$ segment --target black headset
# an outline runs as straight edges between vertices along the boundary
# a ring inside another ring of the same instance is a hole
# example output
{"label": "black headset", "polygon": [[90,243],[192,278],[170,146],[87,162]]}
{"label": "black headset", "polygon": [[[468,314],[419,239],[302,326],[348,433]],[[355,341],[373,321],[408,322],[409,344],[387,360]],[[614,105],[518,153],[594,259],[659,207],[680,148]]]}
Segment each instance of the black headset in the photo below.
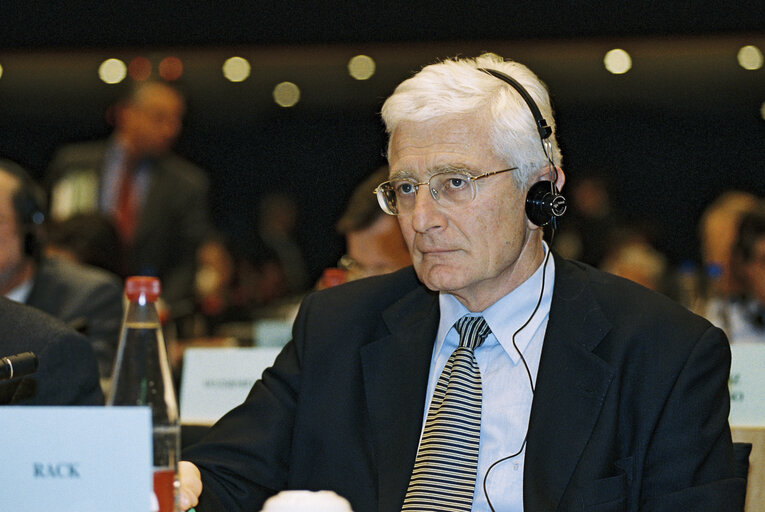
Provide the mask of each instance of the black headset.
{"label": "black headset", "polygon": [[5,172],[18,179],[19,185],[12,198],[13,206],[18,226],[23,235],[23,247],[24,253],[35,258],[39,258],[41,251],[41,242],[38,236],[45,220],[44,208],[45,200],[45,194],[28,173],[19,165],[7,159],[0,159],[0,172]]}
{"label": "black headset", "polygon": [[[528,219],[534,224],[541,227],[550,224],[553,229],[557,229],[557,218],[563,215],[567,208],[567,199],[559,193],[555,185],[555,181],[542,180],[531,186],[526,194],[525,209]],[[556,177],[557,171],[552,158],[552,148],[547,140],[552,133],[552,129],[542,115],[538,107],[530,95],[520,83],[503,72],[487,68],[478,68],[479,70],[491,75],[505,82],[514,88],[520,95],[528,106],[534,119],[540,138],[544,153]]]}

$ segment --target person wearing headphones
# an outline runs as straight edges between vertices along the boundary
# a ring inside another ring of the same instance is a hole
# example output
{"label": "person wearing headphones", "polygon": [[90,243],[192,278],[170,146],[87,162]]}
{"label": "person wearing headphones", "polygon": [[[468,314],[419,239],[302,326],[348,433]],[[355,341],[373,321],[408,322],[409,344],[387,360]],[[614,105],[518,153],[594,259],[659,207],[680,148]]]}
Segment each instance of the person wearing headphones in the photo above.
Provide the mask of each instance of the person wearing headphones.
{"label": "person wearing headphones", "polygon": [[119,338],[123,308],[121,283],[115,275],[98,268],[69,262],[59,258],[47,258],[43,256],[45,217],[45,204],[43,191],[20,165],[0,158],[0,249],[0,295],[33,307],[61,320],[88,338],[96,355],[102,384],[106,387],[110,378]]}
{"label": "person wearing headphones", "polygon": [[543,239],[543,230],[566,210],[560,191],[565,181],[546,87],[526,66],[488,54],[475,59],[461,58],[430,65],[399,85],[381,112],[389,135],[389,178],[375,188],[382,210],[397,217],[414,266],[308,294],[294,323],[292,339],[241,404],[222,418],[199,443],[186,451],[180,466],[181,506],[201,512],[230,510],[257,511],[269,496],[288,489],[331,490],[346,498],[356,511],[547,511],[596,510],[709,511],[742,509],[746,481],[734,475],[727,384],[731,356],[722,331],[668,299],[637,284],[555,255]]}
{"label": "person wearing headphones", "polygon": [[[70,406],[77,405],[95,406],[104,404],[105,399],[99,381],[98,367],[94,351],[87,338],[60,320],[35,308],[0,296],[0,365],[11,362],[9,371],[0,380],[0,405]],[[26,368],[13,362],[17,356],[30,353],[34,354],[35,366],[26,360]]]}

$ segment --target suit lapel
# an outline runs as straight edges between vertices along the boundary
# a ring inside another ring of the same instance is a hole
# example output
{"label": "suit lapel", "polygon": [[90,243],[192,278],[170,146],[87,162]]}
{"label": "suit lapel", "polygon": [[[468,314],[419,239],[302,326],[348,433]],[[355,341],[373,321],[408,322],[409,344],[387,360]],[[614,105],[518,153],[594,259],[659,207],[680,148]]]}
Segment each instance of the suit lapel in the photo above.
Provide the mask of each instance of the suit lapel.
{"label": "suit lapel", "polygon": [[583,271],[570,263],[556,257],[556,277],[554,294],[540,362],[528,431],[524,478],[524,502],[526,510],[545,511],[556,509],[594,427],[606,393],[615,371],[592,352],[611,327],[590,292]]}
{"label": "suit lapel", "polygon": [[378,340],[363,347],[361,352],[366,397],[374,442],[378,474],[379,511],[399,511],[403,501],[419,443],[429,368],[433,345],[437,331],[439,315],[437,295],[427,292],[424,287],[419,287],[386,311],[383,316],[388,329]]}

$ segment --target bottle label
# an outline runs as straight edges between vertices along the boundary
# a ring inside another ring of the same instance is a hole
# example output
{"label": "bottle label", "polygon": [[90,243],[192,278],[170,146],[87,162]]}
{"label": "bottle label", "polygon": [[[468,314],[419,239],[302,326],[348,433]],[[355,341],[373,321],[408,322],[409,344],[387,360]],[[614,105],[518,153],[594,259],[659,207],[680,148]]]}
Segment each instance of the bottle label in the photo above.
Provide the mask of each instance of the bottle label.
{"label": "bottle label", "polygon": [[154,493],[159,507],[158,512],[176,512],[175,501],[175,471],[170,468],[159,468],[154,470],[153,479],[153,483]]}

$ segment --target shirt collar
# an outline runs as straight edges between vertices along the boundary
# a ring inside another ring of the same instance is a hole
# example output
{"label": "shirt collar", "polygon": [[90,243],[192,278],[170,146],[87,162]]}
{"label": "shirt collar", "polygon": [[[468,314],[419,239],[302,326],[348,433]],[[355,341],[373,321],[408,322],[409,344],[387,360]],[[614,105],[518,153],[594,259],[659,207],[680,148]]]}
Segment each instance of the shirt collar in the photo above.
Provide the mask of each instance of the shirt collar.
{"label": "shirt collar", "polygon": [[[548,318],[552,298],[555,270],[554,259],[550,257],[548,245],[543,241],[545,257],[533,275],[509,293],[480,313],[488,324],[493,335],[516,365],[520,358],[518,351],[524,352],[540,326]],[[440,318],[434,354],[438,353],[443,347],[447,335],[457,320],[463,316],[471,313],[457,298],[450,294],[443,292],[439,294]],[[515,335],[516,349],[513,345],[513,336],[528,320],[528,324]],[[544,275],[544,288],[542,291],[543,273]],[[543,292],[540,302],[540,291]]]}
{"label": "shirt collar", "polygon": [[10,290],[5,296],[5,297],[16,302],[25,303],[29,296],[31,292],[34,283],[34,279],[29,279]]}

